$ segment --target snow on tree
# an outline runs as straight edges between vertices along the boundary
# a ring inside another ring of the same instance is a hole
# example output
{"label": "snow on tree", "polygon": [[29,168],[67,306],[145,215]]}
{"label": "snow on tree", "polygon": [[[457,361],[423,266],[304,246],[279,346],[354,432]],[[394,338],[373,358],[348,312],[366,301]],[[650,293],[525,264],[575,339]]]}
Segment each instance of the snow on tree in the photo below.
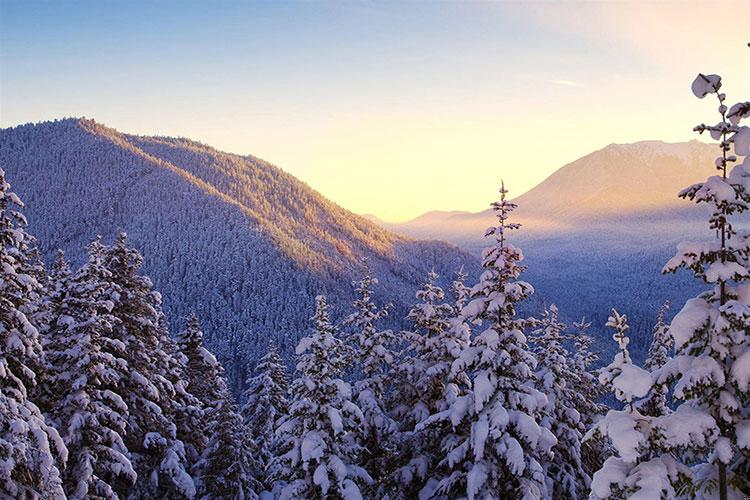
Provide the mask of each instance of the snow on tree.
{"label": "snow on tree", "polygon": [[377,323],[388,315],[388,306],[379,309],[373,298],[373,287],[378,284],[378,280],[372,276],[370,269],[364,260],[364,276],[353,283],[357,296],[353,304],[354,311],[343,322],[353,330],[351,337],[355,350],[355,366],[362,372],[354,384],[357,404],[365,416],[364,440],[363,445],[366,451],[365,466],[372,476],[379,480],[389,468],[392,443],[398,426],[389,413],[385,399],[395,360],[393,345],[396,336],[392,330],[378,328]]}
{"label": "snow on tree", "polygon": [[113,245],[104,248],[104,265],[111,275],[108,285],[113,304],[111,314],[117,319],[112,336],[124,344],[124,352],[129,370],[128,376],[119,382],[118,391],[129,409],[125,441],[138,477],[135,486],[129,492],[129,496],[146,498],[173,497],[192,498],[195,494],[195,486],[189,471],[190,465],[186,457],[184,444],[177,436],[176,416],[186,410],[182,405],[184,398],[180,385],[175,383],[180,379],[174,357],[174,346],[169,337],[161,307],[161,295],[155,291],[149,278],[138,274],[143,259],[138,251],[126,245],[126,235],[121,232]]}
{"label": "snow on tree", "polygon": [[257,492],[262,488],[258,479],[260,463],[253,455],[252,444],[246,441],[246,430],[241,417],[237,411],[237,407],[226,387],[220,400],[209,410],[212,414],[209,432],[210,438],[199,466],[201,477],[199,495],[204,500],[246,500],[258,498]]}
{"label": "snow on tree", "polygon": [[125,345],[111,334],[118,320],[110,314],[113,304],[112,289],[107,285],[111,274],[102,264],[103,247],[97,239],[89,247],[90,255],[88,263],[72,276],[68,276],[67,266],[60,257],[51,278],[55,290],[51,298],[51,319],[47,334],[48,340],[45,346],[49,365],[47,384],[49,393],[54,395],[55,400],[48,412],[51,421],[60,432],[69,453],[63,476],[65,492],[70,499],[101,498],[118,498],[116,491],[125,491],[135,483],[136,475],[123,439],[128,418],[128,407],[118,393],[118,385],[128,374],[128,367],[124,357]]}
{"label": "snow on tree", "polygon": [[500,200],[491,204],[499,220],[498,226],[487,229],[486,236],[494,236],[494,243],[483,251],[483,271],[478,284],[471,289],[471,299],[461,314],[476,324],[486,323],[486,327],[453,365],[453,372],[465,371],[472,374],[472,385],[469,393],[452,398],[448,408],[433,415],[419,425],[416,429],[442,421],[449,421],[455,430],[441,442],[443,458],[438,465],[435,481],[429,482],[423,491],[425,495],[465,495],[469,498],[542,498],[547,496],[546,475],[542,464],[557,441],[549,430],[539,425],[541,414],[547,403],[546,396],[534,388],[533,373],[537,361],[528,348],[524,332],[526,322],[516,317],[516,304],[534,292],[531,284],[516,280],[524,268],[519,263],[523,257],[522,251],[506,242],[506,232],[520,226],[506,221],[516,205],[506,200],[507,192],[503,185],[500,190]]}
{"label": "snow on tree", "polygon": [[222,367],[213,354],[203,346],[203,333],[197,317],[194,313],[187,317],[186,328],[177,335],[175,342],[182,375],[182,379],[187,386],[188,398],[192,398],[192,404],[187,405],[189,409],[194,411],[192,415],[184,415],[189,418],[183,423],[183,427],[193,430],[186,432],[182,440],[186,447],[187,456],[191,464],[195,467],[207,444],[213,424],[212,419],[215,415],[214,410],[220,406],[228,390]]}
{"label": "snow on tree", "polygon": [[[652,342],[650,346],[647,358],[644,364],[644,368],[650,372],[655,372],[665,365],[671,357],[671,352],[674,346],[674,342],[672,338],[669,334],[669,328],[665,321],[665,316],[669,306],[668,300],[661,307],[658,314],[656,323],[653,329]],[[667,414],[670,411],[668,401],[668,395],[669,389],[668,384],[662,382],[658,382],[653,384],[648,396],[639,402],[638,409],[644,414],[656,417]]]}
{"label": "snow on tree", "polygon": [[57,431],[45,421],[38,407],[29,400],[29,392],[36,386],[37,378],[34,368],[41,365],[42,348],[38,330],[29,320],[32,309],[32,301],[36,299],[39,286],[37,280],[29,273],[28,251],[30,239],[24,229],[26,219],[14,206],[22,209],[23,205],[6,180],[4,171],[0,168],[0,496],[12,498],[51,499],[64,498],[59,467],[67,460],[67,450]]}
{"label": "snow on tree", "polygon": [[257,457],[261,463],[260,468],[264,471],[270,463],[273,455],[274,432],[276,423],[281,416],[287,414],[289,405],[287,398],[289,387],[289,381],[287,371],[278,353],[274,342],[270,340],[267,354],[263,357],[247,379],[247,388],[244,394],[244,403],[241,412],[247,431],[247,441],[252,444]]}
{"label": "snow on tree", "polygon": [[544,460],[543,464],[549,481],[549,488],[554,499],[580,498],[588,489],[591,480],[583,467],[581,444],[582,437],[586,430],[583,424],[580,412],[576,409],[579,391],[580,378],[575,366],[575,359],[564,346],[566,325],[560,322],[557,308],[554,304],[545,310],[532,339],[538,361],[536,375],[539,390],[546,395],[547,401],[542,422],[557,438],[557,443],[553,448],[553,459]]}
{"label": "snow on tree", "polygon": [[[406,349],[398,368],[398,384],[395,388],[394,412],[402,428],[400,442],[402,463],[389,481],[387,488],[409,494],[416,494],[422,489],[428,473],[441,457],[440,443],[444,435],[452,432],[451,423],[444,421],[414,431],[415,427],[431,415],[447,409],[449,400],[459,394],[466,394],[470,384],[468,377],[463,371],[453,373],[450,368],[469,343],[468,326],[462,322],[455,322],[453,316],[456,306],[445,302],[444,290],[436,285],[437,273],[429,272],[427,282],[415,295],[420,302],[412,307],[407,317],[413,324],[412,330],[403,333]],[[460,275],[454,283],[454,289],[460,292],[465,276]],[[462,301],[461,295],[457,295],[457,301]]]}
{"label": "snow on tree", "polygon": [[681,449],[693,436],[714,432],[716,428],[713,420],[687,408],[674,414],[675,419],[668,421],[663,416],[653,417],[640,413],[637,408],[639,399],[646,396],[652,387],[652,377],[649,372],[633,364],[627,347],[629,343],[627,317],[613,310],[606,325],[616,330],[613,338],[618,344],[619,350],[611,364],[601,370],[599,377],[600,382],[612,391],[617,399],[624,405],[622,410],[611,409],[583,438],[589,439],[597,435],[605,436],[613,446],[616,455],[607,458],[601,469],[594,474],[591,486],[591,499],[634,498],[652,499],[677,497],[676,485],[684,483],[690,470],[678,462],[669,451]]}
{"label": "snow on tree", "polygon": [[750,252],[750,233],[739,231],[732,222],[737,215],[746,212],[750,204],[750,127],[739,125],[750,113],[750,105],[742,102],[728,108],[725,94],[721,92],[722,82],[720,76],[699,74],[693,83],[692,90],[699,99],[711,94],[716,96],[720,121],[714,125],[699,124],[694,130],[709,133],[718,143],[720,153],[713,166],[719,173],[681,191],[679,196],[710,207],[709,228],[717,234],[713,241],[679,243],[676,255],[664,266],[664,272],[674,272],[681,268],[688,269],[712,288],[688,301],[672,320],[669,330],[674,339],[676,354],[661,370],[659,383],[674,383],[673,398],[681,402],[676,411],[686,408],[716,422],[719,432],[709,443],[703,435],[698,435],[689,447],[695,460],[705,461],[692,486],[701,494],[718,493],[720,499],[726,499],[731,488],[750,494],[750,441],[747,434],[750,422],[750,270],[747,265]]}
{"label": "snow on tree", "polygon": [[339,377],[349,362],[352,355],[338,336],[338,330],[331,324],[324,296],[317,296],[316,311],[313,318],[314,330],[311,335],[301,339],[296,349],[299,359],[296,369],[296,377],[292,383],[289,413],[280,419],[276,431],[278,442],[275,456],[269,468],[269,475],[279,499],[310,498],[333,498],[362,499],[362,489],[373,481],[366,470],[359,465],[363,452],[360,433],[365,424],[364,414],[353,400],[350,385]]}
{"label": "snow on tree", "polygon": [[[597,372],[592,370],[599,360],[599,356],[592,348],[594,339],[589,332],[591,324],[585,318],[573,323],[574,334],[573,341],[575,349],[570,368],[574,373],[574,377],[577,381],[577,390],[572,394],[575,399],[572,406],[580,413],[584,429],[589,429],[605,415],[608,409],[600,400],[606,392],[605,388],[599,382]],[[582,442],[581,459],[587,474],[591,476],[594,472],[600,469],[604,461],[611,453],[609,445],[602,436],[595,436]]]}
{"label": "snow on tree", "polygon": [[462,268],[457,273],[451,285],[451,291],[454,298],[454,310],[453,317],[457,317],[460,316],[462,310],[469,298],[471,290],[465,283],[468,275]]}

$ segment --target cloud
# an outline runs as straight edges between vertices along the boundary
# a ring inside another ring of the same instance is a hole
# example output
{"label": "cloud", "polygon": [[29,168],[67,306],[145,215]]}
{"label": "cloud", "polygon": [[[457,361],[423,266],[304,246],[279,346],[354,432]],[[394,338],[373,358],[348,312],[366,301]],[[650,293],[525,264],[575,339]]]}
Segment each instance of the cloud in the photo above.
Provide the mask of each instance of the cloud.
{"label": "cloud", "polygon": [[552,83],[559,85],[582,88],[586,87],[584,85],[578,82],[569,80],[558,79],[549,80],[549,82]]}

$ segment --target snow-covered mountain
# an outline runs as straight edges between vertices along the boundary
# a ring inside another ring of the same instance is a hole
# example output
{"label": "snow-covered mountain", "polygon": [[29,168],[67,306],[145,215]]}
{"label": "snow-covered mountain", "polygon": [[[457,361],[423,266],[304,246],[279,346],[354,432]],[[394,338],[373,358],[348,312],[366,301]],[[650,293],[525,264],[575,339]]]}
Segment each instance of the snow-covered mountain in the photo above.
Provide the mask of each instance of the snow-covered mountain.
{"label": "snow-covered mountain", "polygon": [[[658,141],[645,141],[632,144],[612,144],[562,167],[537,186],[514,200],[519,206],[513,217],[524,226],[510,238],[524,250],[528,270],[524,275],[546,299],[556,303],[567,317],[586,316],[592,319],[596,327],[602,327],[611,308],[616,307],[631,316],[635,348],[645,344],[660,304],[669,298],[678,305],[703,286],[688,276],[660,275],[661,268],[673,253],[677,242],[687,239],[710,239],[713,235],[707,228],[705,210],[677,197],[679,190],[711,175],[717,147],[697,141],[671,144]],[[482,212],[431,212],[402,224],[383,224],[389,229],[412,237],[440,239],[454,243],[475,254],[479,253],[483,245],[481,234],[493,222],[490,209]]]}
{"label": "snow-covered mountain", "polygon": [[[516,217],[524,226],[524,233],[535,236],[547,236],[556,232],[573,231],[614,220],[623,222],[631,220],[662,222],[662,216],[680,220],[690,220],[702,212],[689,203],[676,197],[679,190],[707,176],[716,154],[714,146],[694,140],[686,143],[667,143],[659,141],[644,141],[631,144],[612,144],[562,167],[532,189],[514,200],[519,206]],[[492,220],[492,211],[488,209],[478,213],[462,211],[431,211],[404,223],[389,223],[371,219],[389,229],[415,237],[437,238],[469,245],[481,237],[483,230]]]}
{"label": "snow-covered mountain", "polygon": [[165,308],[174,331],[183,326],[182,317],[194,309],[203,322],[209,343],[230,367],[236,369],[265,351],[266,340],[273,336],[287,354],[308,328],[316,293],[326,293],[340,313],[352,296],[350,283],[361,271],[360,259],[365,256],[379,281],[379,299],[394,302],[393,320],[398,321],[432,267],[447,281],[463,264],[476,278],[477,260],[456,247],[442,242],[421,242],[393,234],[327,200],[304,183],[263,160],[224,153],[187,139],[129,136],[90,120],[67,119],[59,121],[20,126],[0,131],[0,162],[15,190],[25,202],[30,232],[38,238],[48,263],[57,248],[63,248],[74,262],[81,263],[86,245],[99,234],[108,242],[121,230],[128,231],[130,242],[145,255],[144,269],[165,297]]}

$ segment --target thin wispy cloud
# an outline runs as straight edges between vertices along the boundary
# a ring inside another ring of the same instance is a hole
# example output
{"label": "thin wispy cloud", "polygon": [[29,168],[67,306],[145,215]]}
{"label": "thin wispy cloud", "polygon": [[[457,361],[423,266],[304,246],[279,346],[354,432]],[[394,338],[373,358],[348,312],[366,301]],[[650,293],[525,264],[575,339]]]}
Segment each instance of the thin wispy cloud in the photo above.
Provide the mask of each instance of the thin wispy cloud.
{"label": "thin wispy cloud", "polygon": [[558,79],[552,79],[554,80],[549,80],[549,82],[554,84],[573,87],[583,88],[586,87],[582,84],[578,82],[570,80]]}

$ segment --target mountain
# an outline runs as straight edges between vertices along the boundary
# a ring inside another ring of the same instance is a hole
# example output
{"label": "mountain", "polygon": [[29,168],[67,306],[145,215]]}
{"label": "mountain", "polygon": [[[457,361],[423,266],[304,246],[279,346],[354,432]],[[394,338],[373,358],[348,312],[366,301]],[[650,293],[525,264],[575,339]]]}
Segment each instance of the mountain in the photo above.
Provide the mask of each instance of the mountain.
{"label": "mountain", "polygon": [[361,273],[361,258],[365,257],[379,280],[378,300],[394,302],[393,323],[398,325],[429,270],[434,268],[446,284],[462,265],[476,277],[478,260],[448,243],[416,241],[390,232],[336,205],[297,179],[259,158],[224,153],[185,138],[129,136],[85,118],[60,120],[0,130],[0,160],[13,187],[25,203],[30,232],[39,239],[43,256],[49,262],[57,248],[63,248],[74,263],[84,262],[86,245],[99,234],[108,242],[122,229],[129,234],[129,241],[145,255],[144,272],[152,278],[164,298],[166,312],[173,331],[183,327],[183,317],[194,310],[202,320],[208,343],[227,365],[236,384],[243,376],[243,367],[253,362],[273,337],[288,356],[299,338],[307,331],[316,293],[327,293],[339,318],[353,295],[350,283]]}
{"label": "mountain", "polygon": [[[694,140],[686,143],[667,143],[659,141],[644,141],[631,144],[613,144],[585,156],[560,168],[538,185],[514,200],[520,206],[514,216],[524,225],[524,232],[530,235],[544,237],[564,231],[576,231],[582,228],[610,223],[613,219],[621,222],[657,220],[657,216],[686,221],[698,218],[703,212],[676,196],[679,190],[706,177],[716,155],[714,146]],[[391,230],[414,237],[438,238],[463,244],[474,243],[493,218],[491,208],[478,213],[462,211],[431,211],[404,223],[377,222]]]}
{"label": "mountain", "polygon": [[[510,240],[522,248],[528,270],[524,275],[546,299],[557,304],[569,319],[587,316],[601,330],[612,307],[630,315],[634,346],[642,352],[650,340],[650,329],[661,303],[670,299],[676,308],[706,287],[686,274],[662,276],[660,270],[674,252],[677,242],[688,239],[710,239],[714,234],[707,229],[705,208],[677,197],[680,190],[711,175],[718,147],[696,141],[671,144],[658,141],[645,141],[632,144],[612,144],[562,167],[537,186],[514,200],[519,206],[513,217],[524,226],[510,236]],[[478,256],[483,245],[481,234],[493,221],[490,209],[482,212],[430,212],[406,223],[386,225],[389,229],[412,237],[440,239],[454,243]]]}

